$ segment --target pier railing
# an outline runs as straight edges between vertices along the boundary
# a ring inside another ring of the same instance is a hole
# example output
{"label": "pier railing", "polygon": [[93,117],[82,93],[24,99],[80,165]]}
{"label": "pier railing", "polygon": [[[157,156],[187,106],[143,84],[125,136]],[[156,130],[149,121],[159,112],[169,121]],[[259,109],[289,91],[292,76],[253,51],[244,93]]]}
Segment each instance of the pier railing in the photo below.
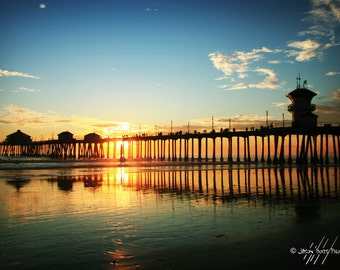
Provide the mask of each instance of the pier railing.
{"label": "pier railing", "polygon": [[71,140],[63,141],[57,140],[35,141],[28,144],[9,144],[4,142],[0,144],[0,155],[4,156],[27,157],[48,157],[58,159],[118,159],[122,161],[131,160],[186,161],[239,162],[295,163],[307,163],[326,164],[339,162],[340,148],[340,127],[326,126],[302,130],[290,128],[263,128],[255,130],[238,131],[222,130],[218,132],[214,131],[207,133],[185,133],[179,132],[167,134],[125,136],[118,138],[103,138],[95,140]]}

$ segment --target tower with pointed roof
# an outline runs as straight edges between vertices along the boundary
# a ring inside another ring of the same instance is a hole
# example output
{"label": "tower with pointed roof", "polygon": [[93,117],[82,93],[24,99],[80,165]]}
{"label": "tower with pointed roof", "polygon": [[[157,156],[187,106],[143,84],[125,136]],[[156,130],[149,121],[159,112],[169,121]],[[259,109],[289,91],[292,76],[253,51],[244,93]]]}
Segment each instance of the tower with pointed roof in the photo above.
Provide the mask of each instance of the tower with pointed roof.
{"label": "tower with pointed roof", "polygon": [[317,126],[317,118],[318,116],[312,113],[315,110],[316,106],[311,103],[313,97],[317,95],[317,94],[307,89],[307,81],[305,80],[301,88],[301,80],[300,75],[297,78],[297,88],[285,96],[290,99],[291,103],[288,107],[288,111],[292,113],[292,127],[300,129],[307,128],[313,128]]}

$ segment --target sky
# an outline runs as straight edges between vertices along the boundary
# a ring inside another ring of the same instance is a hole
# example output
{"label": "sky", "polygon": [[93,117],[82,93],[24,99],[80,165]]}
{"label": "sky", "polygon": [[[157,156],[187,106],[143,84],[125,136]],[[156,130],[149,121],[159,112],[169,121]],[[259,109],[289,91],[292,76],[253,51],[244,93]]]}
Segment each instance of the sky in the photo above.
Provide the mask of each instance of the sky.
{"label": "sky", "polygon": [[157,0],[111,0],[50,0],[46,1],[24,0],[0,0],[0,141],[19,129],[37,140],[56,138],[58,133],[68,130],[79,140],[86,134],[95,132],[103,137],[111,137],[125,135],[166,133],[171,130],[188,132],[225,128],[259,127],[266,124],[266,118],[276,126],[290,126],[291,115],[287,110],[290,100],[285,96],[297,86],[296,77],[300,74],[302,82],[306,80],[308,88],[318,94],[312,101],[316,105],[319,125],[327,124],[340,125],[340,0],[288,0],[280,1],[264,0],[260,1],[246,0]]}

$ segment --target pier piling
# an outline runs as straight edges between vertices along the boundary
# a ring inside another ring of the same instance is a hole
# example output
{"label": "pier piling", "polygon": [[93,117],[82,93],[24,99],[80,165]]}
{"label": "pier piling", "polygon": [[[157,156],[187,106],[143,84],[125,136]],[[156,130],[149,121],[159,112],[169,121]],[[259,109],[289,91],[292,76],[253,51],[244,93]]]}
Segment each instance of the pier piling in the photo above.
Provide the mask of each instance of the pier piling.
{"label": "pier piling", "polygon": [[20,144],[12,144],[4,142],[0,144],[0,155],[16,157],[48,157],[58,159],[116,159],[125,160],[149,160],[190,161],[202,161],[221,162],[232,163],[266,162],[276,164],[294,163],[301,164],[320,164],[339,163],[340,155],[340,127],[325,126],[306,130],[299,130],[292,128],[262,128],[257,130],[212,132],[208,133],[173,133],[166,135],[160,134],[153,136],[125,136],[121,138],[103,138],[96,141],[74,140],[68,142],[56,140],[36,141]]}

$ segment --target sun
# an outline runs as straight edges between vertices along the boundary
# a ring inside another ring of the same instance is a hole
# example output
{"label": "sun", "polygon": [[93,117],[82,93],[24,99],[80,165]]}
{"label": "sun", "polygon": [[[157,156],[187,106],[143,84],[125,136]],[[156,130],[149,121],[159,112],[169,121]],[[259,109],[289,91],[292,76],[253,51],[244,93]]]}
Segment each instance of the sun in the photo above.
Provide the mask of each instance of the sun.
{"label": "sun", "polygon": [[120,159],[124,159],[127,156],[126,153],[128,151],[128,147],[129,145],[127,141],[117,141],[116,144],[117,153],[120,158]]}

